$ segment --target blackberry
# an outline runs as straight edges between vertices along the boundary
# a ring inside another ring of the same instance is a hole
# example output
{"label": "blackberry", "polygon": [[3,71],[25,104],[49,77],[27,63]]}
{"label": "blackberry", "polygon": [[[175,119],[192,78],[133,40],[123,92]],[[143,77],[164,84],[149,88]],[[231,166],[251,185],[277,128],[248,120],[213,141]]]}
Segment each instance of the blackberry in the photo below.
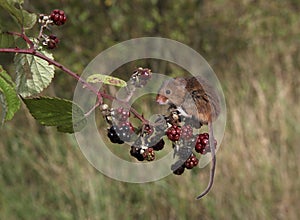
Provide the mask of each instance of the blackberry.
{"label": "blackberry", "polygon": [[130,155],[136,158],[137,160],[142,161],[144,160],[144,156],[140,153],[141,148],[133,146],[131,146]]}
{"label": "blackberry", "polygon": [[127,110],[121,107],[117,109],[116,108],[115,115],[116,119],[121,122],[126,122],[130,116],[130,112]]}
{"label": "blackberry", "polygon": [[163,149],[164,147],[165,142],[164,141],[163,139],[160,139],[159,142],[152,146],[153,150],[158,151]]}
{"label": "blackberry", "polygon": [[199,161],[196,156],[192,154],[185,162],[185,164],[184,162],[186,168],[188,169],[192,169],[193,167],[197,166]]}
{"label": "blackberry", "polygon": [[180,137],[181,133],[181,128],[179,126],[173,125],[166,131],[166,134],[171,141],[178,141]]}
{"label": "blackberry", "polygon": [[153,149],[154,148],[148,148],[144,150],[143,154],[142,154],[144,159],[148,161],[153,161],[155,158],[155,153]]}
{"label": "blackberry", "polygon": [[180,175],[184,172],[185,168],[185,166],[183,165],[179,167],[175,170],[172,172],[176,175]]}
{"label": "blackberry", "polygon": [[115,131],[116,133],[122,141],[130,141],[131,137],[131,136],[134,132],[134,129],[131,123],[129,122],[125,122],[123,123],[119,126],[115,127]]}
{"label": "blackberry", "polygon": [[175,175],[180,175],[184,172],[185,168],[185,164],[184,161],[178,160],[180,161],[178,161],[174,164],[171,166],[171,169]]}
{"label": "blackberry", "polygon": [[193,134],[193,130],[191,126],[189,125],[185,125],[181,127],[181,137],[186,140],[188,140],[192,138]]}
{"label": "blackberry", "polygon": [[46,42],[47,42],[47,47],[48,49],[52,49],[56,48],[58,43],[59,43],[59,41],[58,37],[57,37],[54,35],[50,35]]}
{"label": "blackberry", "polygon": [[[204,134],[199,134],[197,138],[197,140],[195,146],[195,151],[201,154],[207,154],[205,153],[210,152],[209,138],[209,134],[207,133],[202,133]],[[214,147],[216,147],[217,143],[216,139],[215,141],[214,139]]]}
{"label": "blackberry", "polygon": [[108,130],[108,134],[107,135],[110,140],[112,143],[122,144],[125,142],[123,141],[122,141],[116,132],[115,128],[116,129],[113,125],[112,128],[111,126]]}
{"label": "blackberry", "polygon": [[59,26],[64,24],[66,22],[67,18],[64,11],[62,10],[56,9],[52,11],[50,15],[50,19],[52,20],[54,24]]}

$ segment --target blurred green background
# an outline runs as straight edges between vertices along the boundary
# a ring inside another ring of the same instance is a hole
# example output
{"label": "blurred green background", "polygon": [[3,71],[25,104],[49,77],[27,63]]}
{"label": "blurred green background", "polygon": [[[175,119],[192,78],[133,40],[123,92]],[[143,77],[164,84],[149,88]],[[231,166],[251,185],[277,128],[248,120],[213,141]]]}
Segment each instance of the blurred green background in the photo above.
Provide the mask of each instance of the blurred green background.
{"label": "blurred green background", "polygon": [[[206,186],[209,176],[209,166],[203,169],[197,169],[180,176],[171,175],[159,181],[145,184],[135,184],[119,182],[104,176],[91,166],[81,152],[72,135],[58,133],[54,128],[46,128],[39,126],[23,106],[14,119],[6,124],[0,131],[0,219],[256,219],[300,219],[300,168],[299,155],[300,111],[299,107],[300,87],[300,0],[273,1],[253,0],[216,0],[212,1],[196,0],[161,1],[155,0],[144,1],[134,0],[48,0],[26,2],[25,8],[36,13],[50,13],[53,8],[64,9],[69,19],[65,25],[54,30],[61,40],[59,48],[54,51],[56,59],[76,72],[81,73],[90,60],[103,50],[119,42],[133,38],[147,36],[158,36],[177,40],[188,45],[205,57],[215,71],[223,87],[228,110],[226,131],[222,146],[218,153],[217,172],[214,186],[210,194],[200,201],[193,199]],[[47,90],[47,94],[71,99],[76,84],[74,80],[57,70],[54,82]],[[11,63],[13,55],[0,54],[0,63],[13,73]],[[6,19],[9,24],[12,20],[1,10],[0,19]],[[124,152],[128,154],[128,148]]]}

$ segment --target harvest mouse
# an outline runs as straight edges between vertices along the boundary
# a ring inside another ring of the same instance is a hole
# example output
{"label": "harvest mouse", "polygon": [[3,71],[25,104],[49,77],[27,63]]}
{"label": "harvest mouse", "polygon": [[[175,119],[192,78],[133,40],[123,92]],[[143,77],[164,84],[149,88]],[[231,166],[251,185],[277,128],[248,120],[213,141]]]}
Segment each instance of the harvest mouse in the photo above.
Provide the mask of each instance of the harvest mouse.
{"label": "harvest mouse", "polygon": [[215,151],[215,147],[212,147],[214,142],[213,130],[212,126],[212,122],[217,119],[220,113],[220,101],[215,88],[210,85],[206,80],[199,76],[195,77],[185,78],[178,78],[167,80],[161,86],[157,95],[156,100],[159,104],[164,104],[175,105],[177,109],[183,116],[187,117],[191,117],[196,120],[202,124],[208,125],[209,131],[209,141],[212,158],[212,165],[210,175],[210,179],[209,183],[207,187],[197,198],[198,200],[209,192],[213,184],[215,169],[216,160]]}
{"label": "harvest mouse", "polygon": [[198,76],[199,77],[181,78],[177,78],[168,80],[163,83],[157,95],[156,100],[159,104],[171,104],[175,105],[178,109],[184,116],[188,116],[193,117],[201,123],[207,125],[209,121],[214,121],[218,116],[220,112],[220,106],[219,99],[215,90],[212,86],[209,85],[207,81]]}

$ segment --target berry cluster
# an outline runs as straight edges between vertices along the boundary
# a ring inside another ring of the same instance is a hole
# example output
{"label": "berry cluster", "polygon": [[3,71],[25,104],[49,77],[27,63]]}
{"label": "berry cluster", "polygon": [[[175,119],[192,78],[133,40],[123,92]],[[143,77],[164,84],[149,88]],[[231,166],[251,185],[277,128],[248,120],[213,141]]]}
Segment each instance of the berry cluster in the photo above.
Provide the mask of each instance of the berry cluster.
{"label": "berry cluster", "polygon": [[67,18],[64,11],[62,10],[56,9],[52,11],[50,15],[50,19],[52,20],[54,24],[58,26],[62,25],[66,22]]}
{"label": "berry cluster", "polygon": [[[162,115],[158,116],[157,120],[152,125],[143,123],[140,128],[134,129],[132,125],[129,121],[130,115],[130,111],[122,107],[110,110],[106,104],[100,106],[101,111],[107,122],[111,126],[108,130],[108,136],[112,143],[116,143],[121,144],[125,142],[131,144],[130,155],[137,159],[139,161],[151,161],[155,160],[156,152],[162,150],[165,144],[163,137],[166,136],[172,143],[174,154],[176,162],[170,167],[174,174],[181,175],[186,169],[190,170],[198,165],[199,161],[195,152],[203,155],[210,152],[209,137],[208,133],[194,134],[195,130],[201,128],[202,124],[191,117],[182,116],[176,106],[169,106],[170,113],[166,116]],[[146,82],[151,76],[151,70],[144,68],[138,68],[132,76],[129,91],[134,92],[135,88],[144,86]],[[136,134],[137,139],[133,140],[133,134]],[[216,140],[213,145],[217,145]]]}
{"label": "berry cluster", "polygon": [[[208,133],[193,135],[194,129],[198,129],[203,125],[199,122],[198,122],[192,118],[182,116],[179,111],[173,109],[169,116],[165,117],[166,123],[168,124],[168,128],[165,133],[169,140],[173,142],[174,158],[176,155],[179,159],[176,163],[171,166],[174,174],[179,175],[183,173],[185,169],[192,169],[198,165],[199,160],[193,152],[193,150],[201,154],[205,154],[210,151],[209,141],[209,137]],[[216,148],[217,143],[215,139],[214,144]]]}
{"label": "berry cluster", "polygon": [[135,144],[135,146],[131,146],[130,155],[136,158],[137,160],[142,161],[146,160],[149,161],[153,161],[155,158],[155,151],[159,151],[159,150],[163,149],[164,145],[164,141],[162,140],[159,141],[159,142],[154,145],[150,147],[142,145],[143,146],[139,146]]}
{"label": "berry cluster", "polygon": [[[42,45],[47,47],[48,49],[52,49],[56,48],[58,43],[59,43],[59,38],[58,40],[57,36],[50,34],[49,36],[46,34],[44,34],[45,29],[46,30],[51,30],[49,27],[49,25],[53,25],[53,24],[58,26],[62,25],[66,22],[67,18],[64,11],[63,10],[55,9],[48,15],[40,14],[38,22],[39,22],[41,26],[39,35],[37,39],[37,42],[42,43]],[[37,44],[36,47],[38,46]]]}

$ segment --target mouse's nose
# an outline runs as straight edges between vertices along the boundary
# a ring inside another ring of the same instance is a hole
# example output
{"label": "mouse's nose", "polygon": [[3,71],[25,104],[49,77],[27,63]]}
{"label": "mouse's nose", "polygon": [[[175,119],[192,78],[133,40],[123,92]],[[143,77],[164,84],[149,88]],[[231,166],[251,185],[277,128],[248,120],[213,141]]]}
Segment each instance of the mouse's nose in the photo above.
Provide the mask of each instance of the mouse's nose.
{"label": "mouse's nose", "polygon": [[168,98],[162,95],[158,94],[156,97],[156,102],[162,105],[165,104],[169,103],[168,102]]}

